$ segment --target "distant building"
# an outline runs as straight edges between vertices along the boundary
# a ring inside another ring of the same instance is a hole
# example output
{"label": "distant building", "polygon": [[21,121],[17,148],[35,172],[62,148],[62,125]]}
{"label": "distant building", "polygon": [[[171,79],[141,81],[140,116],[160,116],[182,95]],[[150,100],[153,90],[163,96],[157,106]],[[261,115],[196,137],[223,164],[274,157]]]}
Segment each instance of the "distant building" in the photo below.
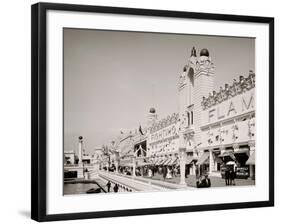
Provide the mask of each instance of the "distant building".
{"label": "distant building", "polygon": [[65,151],[64,154],[64,165],[71,164],[75,164],[75,155],[74,151]]}

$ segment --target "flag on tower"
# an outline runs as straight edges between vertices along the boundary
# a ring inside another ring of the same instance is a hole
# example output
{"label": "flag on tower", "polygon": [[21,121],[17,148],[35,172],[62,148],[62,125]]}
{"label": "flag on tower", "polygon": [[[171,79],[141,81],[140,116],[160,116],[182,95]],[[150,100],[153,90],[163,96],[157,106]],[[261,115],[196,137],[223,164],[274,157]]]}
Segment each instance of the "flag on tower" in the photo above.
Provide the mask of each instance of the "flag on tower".
{"label": "flag on tower", "polygon": [[141,125],[139,125],[139,133],[140,131],[141,135],[145,135],[144,134],[142,130]]}

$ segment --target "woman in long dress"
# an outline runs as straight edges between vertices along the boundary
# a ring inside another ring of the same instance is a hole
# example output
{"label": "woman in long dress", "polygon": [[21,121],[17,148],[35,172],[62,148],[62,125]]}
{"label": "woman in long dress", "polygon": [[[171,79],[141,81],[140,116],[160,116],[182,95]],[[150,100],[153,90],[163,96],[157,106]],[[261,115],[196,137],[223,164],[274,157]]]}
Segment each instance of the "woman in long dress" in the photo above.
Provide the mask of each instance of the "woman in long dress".
{"label": "woman in long dress", "polygon": [[149,167],[148,172],[148,177],[150,177],[151,179],[152,175],[152,171]]}
{"label": "woman in long dress", "polygon": [[171,179],[172,177],[172,172],[170,168],[168,168],[166,177],[167,179]]}

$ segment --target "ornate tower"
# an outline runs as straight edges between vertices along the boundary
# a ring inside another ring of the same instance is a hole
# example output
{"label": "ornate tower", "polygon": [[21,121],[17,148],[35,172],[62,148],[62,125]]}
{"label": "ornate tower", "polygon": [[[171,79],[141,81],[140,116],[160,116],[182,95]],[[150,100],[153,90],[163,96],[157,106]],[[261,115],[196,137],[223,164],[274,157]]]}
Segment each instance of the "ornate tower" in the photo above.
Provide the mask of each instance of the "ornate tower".
{"label": "ornate tower", "polygon": [[193,140],[187,139],[187,135],[186,131],[191,128],[193,128],[193,120],[194,122],[193,115],[193,110],[195,97],[194,92],[195,94],[195,76],[197,67],[197,56],[195,47],[193,47],[191,53],[190,57],[188,60],[187,64],[183,67],[183,72],[180,76],[178,88],[179,94],[179,106],[180,128],[180,148],[182,148],[186,149],[187,143],[187,141],[192,142],[193,142]]}
{"label": "ornate tower", "polygon": [[202,108],[201,104],[203,96],[208,96],[210,92],[212,92],[214,88],[214,64],[213,64],[208,50],[204,48],[200,51],[200,55],[196,63],[196,68],[194,76],[195,76],[194,81],[195,90],[194,93],[194,120],[195,136],[195,140],[196,146],[200,146],[201,142],[201,135],[200,131],[201,121]]}
{"label": "ornate tower", "polygon": [[194,76],[196,68],[196,61],[197,61],[195,48],[193,46],[191,53],[191,55],[186,65],[184,66],[182,74],[180,75],[178,87],[179,95],[179,108],[180,116],[181,116],[186,113],[186,111],[187,107],[188,107],[194,103]]}
{"label": "ornate tower", "polygon": [[191,55],[186,65],[184,66],[182,74],[180,75],[178,87],[179,95],[179,111],[181,126],[181,130],[182,134],[180,138],[180,146],[192,151],[201,141],[200,137],[201,115],[202,108],[201,103],[203,96],[207,96],[213,90],[214,84],[214,66],[209,55],[209,51],[206,49],[202,49],[198,58],[195,47],[192,47]]}

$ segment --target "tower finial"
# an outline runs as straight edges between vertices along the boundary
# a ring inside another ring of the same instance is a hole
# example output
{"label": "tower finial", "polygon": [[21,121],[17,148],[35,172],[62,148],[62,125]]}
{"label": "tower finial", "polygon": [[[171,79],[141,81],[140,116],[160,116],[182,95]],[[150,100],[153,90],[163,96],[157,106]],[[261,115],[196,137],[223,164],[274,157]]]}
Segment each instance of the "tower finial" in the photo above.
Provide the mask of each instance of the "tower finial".
{"label": "tower finial", "polygon": [[193,47],[191,53],[191,58],[192,56],[196,57],[196,50],[194,46]]}

